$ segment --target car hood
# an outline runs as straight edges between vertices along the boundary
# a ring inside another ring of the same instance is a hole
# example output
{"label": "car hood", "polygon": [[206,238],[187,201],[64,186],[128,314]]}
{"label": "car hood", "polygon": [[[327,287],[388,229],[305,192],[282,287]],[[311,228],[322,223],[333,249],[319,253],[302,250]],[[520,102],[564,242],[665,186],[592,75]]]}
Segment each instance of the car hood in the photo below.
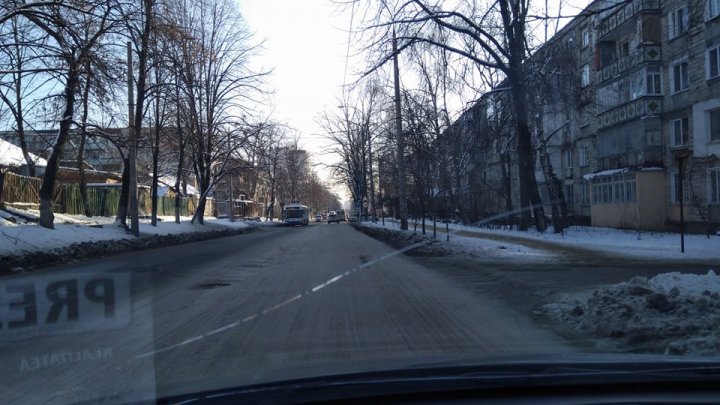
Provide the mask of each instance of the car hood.
{"label": "car hood", "polygon": [[621,354],[546,354],[548,355],[486,356],[478,357],[452,356],[392,359],[346,363],[318,364],[311,366],[293,367],[259,373],[254,382],[240,382],[231,378],[222,380],[198,381],[175,386],[158,387],[158,393],[163,402],[177,402],[205,395],[221,395],[225,393],[254,395],[322,389],[327,387],[364,390],[369,386],[377,387],[384,384],[391,384],[397,390],[404,386],[423,387],[427,384],[439,383],[453,385],[471,383],[475,386],[486,384],[493,387],[511,387],[532,384],[606,383],[616,381],[626,383],[654,381],[675,381],[682,380],[693,381],[700,376],[720,381],[720,359],[681,356]]}

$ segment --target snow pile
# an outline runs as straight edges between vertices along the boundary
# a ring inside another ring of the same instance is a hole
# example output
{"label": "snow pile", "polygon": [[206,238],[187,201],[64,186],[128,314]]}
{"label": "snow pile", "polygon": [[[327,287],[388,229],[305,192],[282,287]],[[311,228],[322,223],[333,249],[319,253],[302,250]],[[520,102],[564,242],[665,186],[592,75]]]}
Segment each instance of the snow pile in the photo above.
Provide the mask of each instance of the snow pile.
{"label": "snow pile", "polygon": [[720,277],[711,269],[706,275],[685,274],[676,272],[660,274],[652,278],[636,277],[627,282],[600,287],[587,293],[567,295],[558,302],[544,306],[544,310],[553,318],[569,325],[578,332],[596,338],[606,339],[616,350],[628,350],[636,352],[713,356],[720,355]]}

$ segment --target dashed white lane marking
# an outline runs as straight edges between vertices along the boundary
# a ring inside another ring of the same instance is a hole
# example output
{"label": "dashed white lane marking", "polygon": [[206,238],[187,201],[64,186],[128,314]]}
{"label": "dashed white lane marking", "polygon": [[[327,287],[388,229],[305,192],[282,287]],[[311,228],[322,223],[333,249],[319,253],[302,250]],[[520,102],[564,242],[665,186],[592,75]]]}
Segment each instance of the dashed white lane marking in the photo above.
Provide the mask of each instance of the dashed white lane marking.
{"label": "dashed white lane marking", "polygon": [[136,355],[136,359],[148,357],[193,343],[207,337],[227,331],[236,327],[242,323],[246,323],[308,296],[358,271],[369,267],[379,262],[414,249],[429,243],[429,241],[425,241],[410,245],[404,248],[383,255],[378,258],[371,260],[343,273],[337,275],[301,294],[296,295],[291,298],[263,310],[258,313],[247,316],[240,320],[218,328],[206,333],[190,338],[179,343],[168,346],[148,352]]}

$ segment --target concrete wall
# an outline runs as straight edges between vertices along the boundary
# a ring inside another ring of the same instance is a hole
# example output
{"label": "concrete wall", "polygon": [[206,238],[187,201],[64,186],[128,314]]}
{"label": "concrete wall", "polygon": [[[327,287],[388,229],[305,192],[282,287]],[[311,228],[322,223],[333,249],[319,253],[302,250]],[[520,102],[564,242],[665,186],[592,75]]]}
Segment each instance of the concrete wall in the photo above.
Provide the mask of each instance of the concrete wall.
{"label": "concrete wall", "polygon": [[650,230],[665,230],[666,209],[665,200],[666,193],[665,184],[665,171],[651,171],[649,172],[638,172],[636,175],[638,212],[642,213],[638,225],[639,229]]}

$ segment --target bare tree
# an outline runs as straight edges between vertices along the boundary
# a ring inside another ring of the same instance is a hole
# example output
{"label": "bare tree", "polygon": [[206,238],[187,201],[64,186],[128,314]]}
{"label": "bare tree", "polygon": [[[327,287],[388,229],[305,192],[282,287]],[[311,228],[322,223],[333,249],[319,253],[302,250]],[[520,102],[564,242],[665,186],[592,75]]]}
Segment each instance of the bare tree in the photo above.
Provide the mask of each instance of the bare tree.
{"label": "bare tree", "polygon": [[43,84],[44,73],[48,73],[52,70],[41,66],[38,53],[44,54],[42,48],[47,41],[47,36],[33,24],[19,15],[14,15],[4,24],[0,26],[0,100],[11,114],[13,128],[18,136],[20,146],[31,177],[36,175],[35,164],[30,155],[26,139],[25,130],[28,125],[26,114],[32,107],[28,108],[25,101],[36,94]]}
{"label": "bare tree", "polygon": [[178,25],[190,36],[181,43],[182,67],[180,71],[181,88],[187,93],[183,98],[188,104],[188,119],[189,141],[192,151],[192,166],[199,185],[200,198],[193,220],[202,223],[206,202],[216,181],[222,178],[230,168],[226,164],[250,138],[247,117],[239,116],[238,112],[250,112],[246,103],[254,101],[253,97],[262,91],[262,79],[268,72],[252,72],[247,62],[257,49],[257,45],[251,45],[252,34],[245,27],[234,3],[228,0],[213,0],[202,2],[179,2],[175,9]]}
{"label": "bare tree", "polygon": [[25,3],[15,2],[5,5],[0,23],[16,15],[27,19],[50,37],[47,47],[55,54],[54,60],[43,60],[49,66],[58,65],[62,66],[62,76],[64,81],[63,110],[59,120],[59,130],[48,161],[40,191],[40,225],[50,229],[54,228],[53,202],[56,176],[62,151],[69,134],[75,110],[76,93],[79,85],[83,67],[88,63],[93,64],[97,59],[97,49],[102,37],[116,29],[124,18],[125,8],[120,5],[117,0],[96,0],[85,3],[82,8],[69,4],[54,2]]}

